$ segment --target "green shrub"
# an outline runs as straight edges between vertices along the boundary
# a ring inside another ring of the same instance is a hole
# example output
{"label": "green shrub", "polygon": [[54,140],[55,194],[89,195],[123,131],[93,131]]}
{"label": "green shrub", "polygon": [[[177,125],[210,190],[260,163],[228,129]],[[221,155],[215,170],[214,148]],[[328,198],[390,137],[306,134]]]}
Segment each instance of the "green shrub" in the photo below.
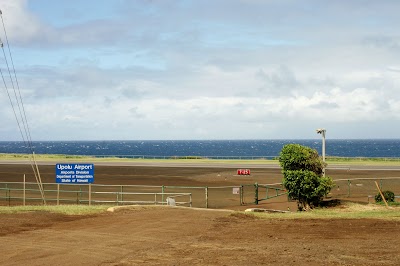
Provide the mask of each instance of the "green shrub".
{"label": "green shrub", "polygon": [[[394,202],[395,200],[395,194],[391,191],[382,191],[382,193],[384,197],[387,202]],[[382,202],[383,200],[380,193],[378,193],[375,197],[375,201],[378,202]]]}
{"label": "green shrub", "polygon": [[279,161],[283,170],[306,170],[311,171],[315,173],[321,177],[324,166],[324,162],[320,158],[317,151],[309,147],[298,144],[286,144],[282,149],[280,153]]}
{"label": "green shrub", "polygon": [[297,144],[289,144],[284,146],[280,154],[279,161],[283,171],[283,186],[287,189],[289,198],[293,200],[297,200],[298,208],[301,211],[310,209],[319,205],[323,199],[330,191],[333,186],[332,178],[323,176],[323,170],[324,164],[318,155],[317,151],[311,148]]}

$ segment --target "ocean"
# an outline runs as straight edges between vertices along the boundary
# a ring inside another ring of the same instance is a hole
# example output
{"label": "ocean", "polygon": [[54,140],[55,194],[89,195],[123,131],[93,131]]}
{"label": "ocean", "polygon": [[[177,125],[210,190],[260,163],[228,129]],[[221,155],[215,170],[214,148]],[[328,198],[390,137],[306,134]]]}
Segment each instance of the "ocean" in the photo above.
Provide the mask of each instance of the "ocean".
{"label": "ocean", "polygon": [[[42,154],[88,155],[101,157],[104,156],[111,156],[141,158],[160,158],[194,156],[213,158],[271,158],[279,156],[280,151],[285,144],[296,143],[314,148],[321,154],[322,144],[322,139],[316,139],[312,140],[156,140],[106,141],[36,141],[32,143],[36,154]],[[393,157],[397,158],[400,157],[400,139],[326,139],[326,156],[351,157],[372,157],[370,158],[383,157],[388,158]],[[29,148],[21,141],[0,141],[0,153],[29,153]]]}

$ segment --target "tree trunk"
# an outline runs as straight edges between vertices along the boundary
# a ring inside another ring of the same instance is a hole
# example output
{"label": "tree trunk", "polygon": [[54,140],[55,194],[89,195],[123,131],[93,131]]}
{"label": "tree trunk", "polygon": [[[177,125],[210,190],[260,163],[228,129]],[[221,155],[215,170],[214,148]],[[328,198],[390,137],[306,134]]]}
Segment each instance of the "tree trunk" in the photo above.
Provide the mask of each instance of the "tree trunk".
{"label": "tree trunk", "polygon": [[300,199],[297,203],[298,207],[298,210],[301,211],[308,211],[312,209],[310,204],[309,203],[305,201],[300,201]]}

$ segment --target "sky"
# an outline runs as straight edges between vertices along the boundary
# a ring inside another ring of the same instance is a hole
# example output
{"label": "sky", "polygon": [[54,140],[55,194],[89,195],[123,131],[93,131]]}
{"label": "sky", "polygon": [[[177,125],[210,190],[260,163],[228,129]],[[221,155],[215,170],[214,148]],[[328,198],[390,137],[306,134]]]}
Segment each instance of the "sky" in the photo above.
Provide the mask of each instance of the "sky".
{"label": "sky", "polygon": [[[330,1],[308,0],[84,0],[55,1],[51,0],[0,0],[0,7],[6,31],[0,29],[3,51],[0,55],[0,68],[4,76],[0,91],[0,140],[21,140],[21,135],[12,107],[16,108],[16,100],[7,96],[15,94],[12,84],[18,84],[32,140],[149,140],[224,139],[318,139],[316,128],[326,128],[326,138],[339,139],[400,138],[400,2],[396,0],[344,0]],[[14,64],[18,83],[12,83],[7,66]],[[6,38],[7,33],[12,59],[11,63]]]}

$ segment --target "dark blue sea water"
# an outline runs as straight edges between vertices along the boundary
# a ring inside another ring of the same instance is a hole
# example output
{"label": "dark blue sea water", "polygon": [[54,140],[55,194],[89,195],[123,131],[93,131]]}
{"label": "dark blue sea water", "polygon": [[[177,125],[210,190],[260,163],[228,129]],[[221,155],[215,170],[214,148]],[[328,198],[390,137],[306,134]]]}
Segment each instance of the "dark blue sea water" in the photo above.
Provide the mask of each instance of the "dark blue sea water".
{"label": "dark blue sea water", "polygon": [[[314,140],[185,140],[123,141],[39,141],[33,142],[34,149],[37,154],[91,155],[100,156],[144,157],[199,156],[213,158],[219,158],[224,157],[228,158],[259,157],[269,158],[278,156],[283,146],[290,143],[296,143],[315,148],[321,155],[322,139],[316,139]],[[337,140],[333,139],[326,139],[326,156],[352,157],[400,157],[400,139]],[[30,153],[24,142],[8,141],[0,141],[0,153]]]}

